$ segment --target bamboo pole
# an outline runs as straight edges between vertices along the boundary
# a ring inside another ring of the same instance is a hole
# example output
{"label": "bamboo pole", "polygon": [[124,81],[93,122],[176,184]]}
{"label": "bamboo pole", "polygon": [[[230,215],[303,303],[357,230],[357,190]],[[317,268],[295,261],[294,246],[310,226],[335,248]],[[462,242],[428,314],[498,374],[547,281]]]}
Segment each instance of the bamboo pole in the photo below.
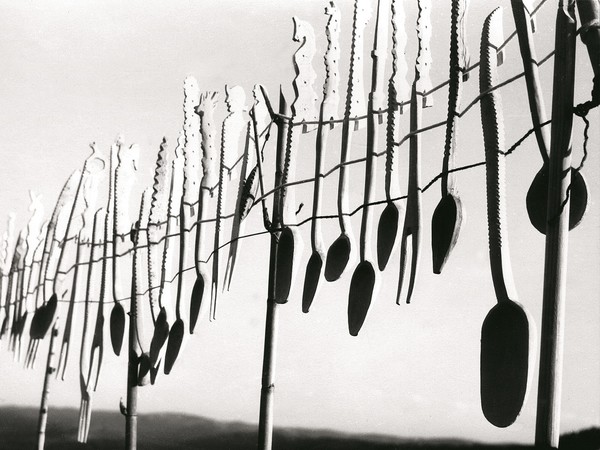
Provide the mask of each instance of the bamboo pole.
{"label": "bamboo pole", "polygon": [[[262,381],[260,405],[258,439],[258,450],[268,450],[272,449],[274,391],[275,361],[277,338],[278,314],[278,305],[275,299],[277,251],[282,223],[282,207],[284,194],[276,189],[282,185],[284,155],[288,124],[287,120],[280,117],[275,119],[278,127],[275,177],[274,186],[276,190],[274,196],[271,228],[270,253],[268,288],[262,375]],[[280,88],[279,109],[280,115],[288,116],[288,107],[282,92]]]}
{"label": "bamboo pole", "polygon": [[48,414],[48,400],[52,376],[56,369],[53,365],[55,351],[54,350],[55,339],[59,333],[59,329],[58,318],[57,318],[51,332],[48,355],[45,374],[42,394],[40,408],[38,426],[38,441],[37,450],[43,450],[45,445],[45,439]]}
{"label": "bamboo pole", "polygon": [[535,442],[537,447],[558,449],[560,433],[560,417],[565,309],[568,241],[569,209],[568,187],[571,179],[571,136],[573,116],[576,23],[574,15],[574,0],[561,1],[558,10],[556,25],[554,78],[552,112],[552,121],[551,144],[549,162],[549,178],[542,319],[540,363]]}

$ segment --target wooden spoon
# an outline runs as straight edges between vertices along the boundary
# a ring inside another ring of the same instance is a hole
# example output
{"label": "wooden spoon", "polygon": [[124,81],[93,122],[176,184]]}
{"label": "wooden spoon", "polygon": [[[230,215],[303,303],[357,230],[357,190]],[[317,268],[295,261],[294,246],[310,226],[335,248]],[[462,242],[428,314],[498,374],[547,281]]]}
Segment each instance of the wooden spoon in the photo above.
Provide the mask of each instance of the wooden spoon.
{"label": "wooden spoon", "polygon": [[136,145],[125,147],[121,139],[117,139],[116,148],[111,149],[111,160],[115,149],[118,162],[115,169],[113,206],[114,204],[113,237],[113,259],[112,263],[113,285],[113,307],[110,318],[110,334],[113,351],[118,356],[121,350],[124,336],[126,318],[124,309],[120,301],[129,295],[131,288],[131,278],[122,275],[129,273],[131,265],[124,256],[131,247],[131,243],[126,237],[131,230],[131,221],[129,213],[129,200],[137,169],[136,164],[139,152]]}
{"label": "wooden spoon", "polygon": [[462,75],[466,69],[467,59],[460,56],[465,54],[464,44],[465,39],[463,35],[466,10],[466,0],[453,0],[451,11],[450,51],[450,65],[448,107],[445,144],[441,182],[441,193],[442,197],[436,208],[432,217],[432,239],[433,273],[440,274],[451,253],[457,241],[464,213],[464,208],[455,188],[455,175],[449,171],[454,168],[454,159],[456,143],[456,133],[462,81]]}
{"label": "wooden spoon", "polygon": [[384,270],[396,246],[400,213],[404,210],[398,201],[391,200],[399,194],[398,178],[393,176],[398,164],[395,150],[396,142],[399,132],[399,113],[402,113],[402,107],[398,100],[405,99],[409,88],[406,79],[407,64],[404,56],[407,39],[404,21],[404,12],[402,4],[396,0],[392,0],[391,6],[392,18],[392,71],[388,84],[388,101],[386,137],[385,195],[387,203],[380,217],[377,232],[377,257],[379,270]]}
{"label": "wooden spoon", "polygon": [[201,144],[202,152],[202,164],[203,176],[200,184],[198,222],[196,230],[195,257],[196,280],[193,287],[190,303],[190,334],[193,332],[200,314],[205,288],[210,282],[210,273],[206,262],[202,260],[201,255],[205,240],[205,228],[202,224],[209,219],[210,213],[208,206],[214,187],[218,181],[218,175],[216,168],[218,157],[215,140],[217,130],[214,115],[218,99],[218,92],[208,92],[202,93],[196,112],[200,118],[202,140]]}
{"label": "wooden spoon", "polygon": [[339,96],[339,66],[340,48],[339,44],[340,28],[340,11],[332,0],[324,11],[329,17],[326,27],[326,34],[328,43],[324,58],[326,76],[323,88],[323,100],[320,107],[315,154],[315,168],[313,200],[313,208],[311,222],[311,241],[312,253],[307,264],[303,289],[302,302],[302,310],[304,314],[308,312],[317,293],[324,261],[326,256],[319,217],[321,213],[323,166],[324,153],[327,147],[329,128],[333,128],[334,124],[329,127],[323,122],[336,118],[338,114]]}
{"label": "wooden spoon", "polygon": [[[342,140],[340,156],[337,210],[340,229],[340,235],[331,245],[328,249],[324,275],[327,281],[335,281],[340,278],[353,255],[351,221],[348,215],[349,205],[349,190],[346,164],[351,143],[352,134],[350,128],[351,121],[364,114],[363,60],[364,48],[364,31],[371,14],[370,5],[355,0],[349,74],[345,111],[342,126]],[[354,125],[355,129],[361,126],[357,120]]]}
{"label": "wooden spoon", "polygon": [[506,427],[513,423],[521,411],[526,393],[529,369],[530,328],[527,313],[518,302],[511,269],[506,224],[505,169],[503,118],[499,91],[488,92],[497,82],[496,60],[499,47],[503,41],[502,28],[502,8],[497,8],[487,18],[483,26],[480,61],[480,93],[487,93],[481,96],[481,114],[485,149],[486,165],[487,206],[490,262],[494,289],[498,303],[490,311],[484,321],[481,334],[481,399],[483,412],[488,421],[499,427]]}
{"label": "wooden spoon", "polygon": [[181,316],[181,301],[182,295],[183,277],[185,266],[185,257],[186,253],[185,236],[186,223],[184,209],[183,196],[180,203],[179,220],[179,264],[175,311],[176,313],[176,319],[169,332],[169,336],[165,356],[164,373],[168,376],[179,354],[184,336],[185,326]]}
{"label": "wooden spoon", "polygon": [[[526,195],[526,203],[528,215],[531,223],[540,233],[545,234],[547,217],[547,204],[550,132],[549,128],[541,125],[546,123],[547,119],[539,77],[537,59],[532,35],[533,31],[532,26],[531,5],[523,0],[512,0],[511,4],[522,58],[528,95],[529,104],[538,147],[543,161],[543,166],[536,175]],[[574,229],[581,221],[587,208],[588,194],[586,183],[580,171],[572,170],[571,177],[569,229]]]}
{"label": "wooden spoon", "polygon": [[301,44],[292,57],[296,76],[293,81],[293,88],[296,95],[291,107],[291,117],[288,126],[285,153],[284,171],[282,179],[283,189],[281,193],[283,216],[283,228],[280,234],[277,250],[276,269],[276,302],[281,303],[286,303],[299,269],[299,262],[303,247],[303,240],[296,226],[290,226],[296,219],[296,206],[294,188],[284,187],[288,182],[293,181],[297,163],[297,155],[299,136],[297,129],[301,123],[306,130],[306,122],[315,120],[317,115],[317,95],[313,88],[316,75],[312,63],[316,50],[315,35],[312,26],[307,22],[293,16],[294,28],[293,40]]}
{"label": "wooden spoon", "polygon": [[372,71],[371,90],[368,101],[366,157],[365,170],[365,184],[360,236],[360,261],[355,270],[350,283],[348,309],[348,323],[349,331],[352,336],[357,336],[363,324],[372,301],[376,294],[378,277],[372,259],[370,240],[371,233],[370,204],[372,200],[372,189],[375,183],[375,153],[378,147],[378,126],[375,115],[375,108],[380,109],[385,100],[379,87],[382,83],[382,79],[385,66],[385,59],[387,51],[387,8],[381,9],[381,0],[378,0],[373,48],[371,53],[372,61]]}

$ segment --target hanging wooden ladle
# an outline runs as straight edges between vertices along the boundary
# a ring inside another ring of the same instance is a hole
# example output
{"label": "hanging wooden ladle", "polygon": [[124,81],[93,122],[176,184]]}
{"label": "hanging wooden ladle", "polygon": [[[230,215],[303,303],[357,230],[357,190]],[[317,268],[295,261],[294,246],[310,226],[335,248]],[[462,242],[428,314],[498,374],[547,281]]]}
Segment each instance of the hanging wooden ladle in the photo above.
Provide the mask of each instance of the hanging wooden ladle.
{"label": "hanging wooden ladle", "polygon": [[216,165],[218,158],[215,142],[217,129],[214,114],[217,106],[218,96],[217,92],[208,91],[200,95],[200,101],[196,111],[200,118],[201,133],[202,165],[203,176],[200,183],[199,194],[198,221],[196,230],[195,255],[196,280],[193,287],[190,303],[190,333],[193,333],[195,327],[200,314],[205,289],[210,283],[210,272],[206,263],[201,257],[205,242],[205,229],[203,225],[210,217],[209,199],[213,196],[213,190],[217,183],[218,175],[216,169]]}
{"label": "hanging wooden ladle", "polygon": [[114,189],[113,204],[114,208],[113,233],[113,258],[112,262],[113,288],[113,307],[110,318],[110,330],[111,342],[114,353],[118,356],[121,350],[125,329],[125,311],[121,303],[122,298],[129,297],[131,280],[123,275],[128,273],[131,265],[124,256],[130,248],[129,236],[131,221],[129,215],[129,201],[131,190],[135,181],[136,167],[139,151],[135,144],[128,147],[124,146],[121,137],[111,149],[111,166],[115,151],[118,163],[114,171]]}
{"label": "hanging wooden ladle", "polygon": [[[547,195],[548,189],[550,130],[546,125],[547,119],[538,72],[538,64],[532,35],[533,31],[530,2],[522,0],[512,0],[511,4],[522,58],[533,126],[538,146],[543,162],[543,166],[535,176],[526,196],[526,205],[529,218],[531,223],[540,233],[545,234],[547,218]],[[586,183],[580,171],[571,169],[570,201],[569,229],[575,228],[581,221],[586,211],[588,200],[588,193]]]}
{"label": "hanging wooden ladle", "polygon": [[454,160],[456,145],[456,131],[458,120],[462,82],[462,78],[467,66],[464,30],[465,30],[466,0],[453,0],[451,10],[450,51],[450,65],[448,96],[448,115],[446,125],[445,145],[441,178],[441,199],[436,208],[432,217],[432,239],[433,273],[440,274],[451,253],[457,241],[464,214],[464,208],[455,187],[455,174],[450,171],[454,168]]}
{"label": "hanging wooden ladle", "polygon": [[170,182],[170,165],[166,138],[163,137],[156,159],[147,232],[148,252],[148,274],[150,310],[154,325],[149,354],[152,373],[156,375],[158,371],[159,355],[168,337],[169,331],[169,325],[167,321],[167,315],[162,296],[165,279],[164,261],[168,245],[168,237],[170,230],[170,222],[168,218],[168,201],[173,189],[166,184]]}
{"label": "hanging wooden ladle", "polygon": [[380,217],[377,232],[377,257],[379,270],[384,270],[396,246],[400,214],[403,209],[401,205],[397,200],[392,200],[399,194],[399,187],[398,178],[393,175],[397,171],[398,160],[395,149],[399,131],[399,115],[403,110],[402,100],[406,99],[409,88],[406,80],[407,64],[404,56],[407,39],[404,20],[404,11],[402,3],[396,0],[392,0],[391,4],[392,44],[392,72],[388,84],[388,94],[386,140],[385,189],[386,205]]}
{"label": "hanging wooden ladle", "polygon": [[349,189],[346,164],[348,159],[348,154],[351,144],[352,133],[350,128],[351,122],[354,122],[354,130],[361,126],[357,118],[364,114],[364,94],[363,71],[364,39],[364,32],[371,15],[370,6],[359,0],[355,0],[354,9],[350,64],[345,109],[342,127],[342,139],[340,157],[337,206],[340,229],[340,235],[328,248],[324,274],[326,280],[332,282],[340,278],[355,253],[352,244],[353,237],[349,212]]}
{"label": "hanging wooden ladle", "polygon": [[313,200],[313,208],[311,222],[311,241],[312,253],[307,263],[302,296],[302,310],[305,314],[309,311],[318,289],[324,262],[326,256],[321,229],[321,222],[319,218],[321,211],[323,173],[323,164],[329,131],[329,128],[333,128],[333,123],[329,126],[323,122],[337,118],[339,102],[339,66],[340,48],[339,44],[340,28],[340,11],[332,0],[324,11],[329,17],[326,27],[326,34],[328,43],[324,58],[326,75],[323,88],[323,100],[320,107],[315,153],[315,168]]}
{"label": "hanging wooden ladle", "polygon": [[176,319],[170,329],[165,356],[164,372],[167,376],[171,371],[181,349],[185,331],[185,325],[181,313],[181,303],[186,250],[185,237],[185,223],[183,197],[181,199],[179,213],[179,265],[176,298],[176,303],[175,307]]}
{"label": "hanging wooden ladle", "polygon": [[299,139],[298,126],[302,124],[303,128],[307,126],[305,122],[316,120],[318,98],[313,88],[316,75],[312,63],[316,50],[314,28],[307,22],[293,17],[294,29],[293,40],[301,44],[292,57],[296,76],[293,81],[293,89],[295,93],[295,98],[291,106],[291,117],[288,124],[285,151],[284,171],[282,177],[282,189],[280,197],[282,204],[282,227],[277,248],[275,297],[278,303],[286,303],[298,272],[299,262],[303,249],[303,241],[297,227],[292,225],[296,220],[296,206],[294,187],[286,187],[288,183],[293,181],[297,164]]}
{"label": "hanging wooden ladle", "polygon": [[385,58],[387,51],[387,8],[381,9],[381,0],[378,0],[373,49],[371,53],[372,61],[372,71],[371,90],[368,101],[366,157],[365,168],[365,184],[360,236],[360,260],[352,276],[349,290],[348,313],[348,323],[349,331],[352,336],[357,336],[363,324],[372,301],[376,294],[378,282],[377,272],[372,261],[371,244],[370,246],[371,231],[370,204],[372,200],[372,190],[375,183],[375,156],[378,146],[378,127],[375,108],[380,109],[385,100],[380,88],[385,67]]}
{"label": "hanging wooden ladle", "polygon": [[497,61],[502,60],[498,50],[503,41],[502,24],[502,8],[497,8],[485,20],[482,32],[479,79],[481,96],[480,105],[485,149],[487,202],[490,265],[497,303],[486,316],[481,330],[481,402],[484,415],[494,426],[505,427],[514,422],[522,409],[526,393],[529,370],[530,327],[527,313],[517,300],[510,261],[506,219],[505,168],[503,117],[500,95],[497,90],[489,92],[497,83]]}

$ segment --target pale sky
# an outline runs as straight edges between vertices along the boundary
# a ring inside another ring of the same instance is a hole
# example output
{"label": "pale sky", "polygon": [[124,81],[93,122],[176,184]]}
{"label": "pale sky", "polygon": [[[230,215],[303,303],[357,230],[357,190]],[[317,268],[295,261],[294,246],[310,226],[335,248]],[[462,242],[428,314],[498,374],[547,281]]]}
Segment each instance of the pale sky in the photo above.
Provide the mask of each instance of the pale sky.
{"label": "pale sky", "polygon": [[[28,188],[42,194],[47,218],[67,176],[81,165],[93,140],[106,154],[117,133],[141,147],[141,162],[136,190],[149,185],[160,140],[165,135],[173,146],[182,125],[183,79],[190,74],[197,77],[201,90],[220,90],[219,114],[223,114],[224,85],[242,85],[249,99],[254,83],[264,83],[274,101],[280,83],[291,104],[294,50],[292,15],[308,21],[314,26],[318,49],[313,64],[318,76],[314,90],[322,95],[325,1],[287,2],[268,0],[242,2],[53,1],[1,2],[0,150],[2,155],[0,211],[17,213],[17,230],[27,222]],[[300,228],[305,243],[299,278],[287,305],[281,306],[276,376],[275,425],[338,429],[343,431],[429,437],[448,436],[490,441],[533,442],[534,432],[545,239],[527,221],[524,195],[542,163],[532,136],[507,161],[508,222],[512,263],[519,300],[530,314],[537,334],[528,400],[514,426],[498,430],[484,419],[479,400],[479,359],[481,324],[495,302],[489,267],[485,205],[485,172],[483,166],[457,174],[457,184],[467,215],[457,245],[441,276],[431,273],[430,220],[440,195],[438,183],[423,195],[423,235],[421,271],[411,305],[395,305],[399,255],[396,251],[381,278],[381,288],[358,338],[349,336],[346,323],[347,291],[353,267],[337,283],[323,284],[309,315],[301,312],[302,279],[310,251],[310,226]],[[258,421],[258,413],[266,299],[269,240],[265,235],[241,242],[232,289],[221,296],[216,323],[203,318],[171,374],[140,390],[139,414],[156,411],[184,412],[226,420]],[[562,431],[600,425],[600,318],[598,269],[600,260],[598,193],[600,189],[599,116],[597,109],[590,114],[590,153],[583,171],[591,197],[583,224],[570,233],[566,315]],[[1,345],[0,405],[38,406],[47,342],[43,343],[35,371],[24,370]],[[126,358],[112,355],[107,330],[104,365],[93,408],[115,410],[126,393]],[[532,128],[523,78],[502,89],[507,147]],[[435,86],[448,77],[449,1],[433,1],[432,80]],[[478,106],[459,120],[456,165],[471,164],[485,159]],[[65,381],[53,383],[50,406],[79,407],[78,371],[79,337],[76,333]],[[423,139],[423,185],[441,170],[444,127],[426,133]],[[489,1],[471,0],[467,40],[472,62],[478,61],[481,26],[492,8]],[[554,2],[548,2],[540,11],[535,39],[538,56],[544,56],[554,47]],[[342,19],[341,87],[345,93],[353,3],[340,0]],[[585,47],[578,40],[576,102],[588,100],[592,76]],[[300,137],[298,178],[313,176],[315,132]],[[434,106],[423,111],[424,126],[446,119],[447,88],[434,93]],[[522,71],[516,38],[506,48],[505,64],[498,69],[502,80]],[[362,202],[363,164],[350,168],[352,209]],[[407,13],[409,77],[416,52],[415,9],[411,4]],[[335,214],[337,173],[325,179],[324,214]],[[341,126],[331,132],[325,165],[328,169],[338,162]],[[296,201],[306,204],[298,219],[305,219],[312,206],[312,185],[296,190]],[[540,68],[549,115],[553,59]],[[478,94],[478,69],[464,85],[463,107]],[[366,129],[355,131],[351,158],[363,157]],[[574,132],[574,164],[580,162],[583,124],[576,118]],[[509,0],[497,0],[504,8],[505,37],[514,30]],[[250,214],[245,232],[263,230],[259,208]],[[336,220],[323,224],[327,246],[339,235]],[[375,200],[383,199],[383,158],[379,159]],[[400,185],[405,193],[407,144],[402,146]],[[370,84],[370,59],[365,51],[365,86]],[[364,46],[371,47],[372,19]],[[382,208],[375,207],[373,213],[375,228]],[[408,132],[408,116],[402,118],[403,133]],[[358,237],[360,216],[352,219]],[[232,189],[228,211],[236,199]],[[226,222],[223,240],[230,234]],[[271,145],[267,158],[275,156]]]}

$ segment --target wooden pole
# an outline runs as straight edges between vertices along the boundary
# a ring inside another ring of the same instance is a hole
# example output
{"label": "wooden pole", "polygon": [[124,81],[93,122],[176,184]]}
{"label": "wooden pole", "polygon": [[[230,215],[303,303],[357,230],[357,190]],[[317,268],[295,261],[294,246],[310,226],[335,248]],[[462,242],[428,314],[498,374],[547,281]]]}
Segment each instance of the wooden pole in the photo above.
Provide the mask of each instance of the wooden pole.
{"label": "wooden pole", "polygon": [[[258,450],[268,450],[272,449],[274,391],[275,361],[277,337],[278,311],[278,306],[275,295],[276,280],[275,278],[277,258],[277,249],[279,241],[280,229],[282,225],[282,209],[283,199],[282,191],[277,189],[282,183],[284,155],[288,124],[282,117],[278,117],[276,121],[278,129],[275,177],[274,186],[276,190],[274,196],[271,228],[270,255],[267,304],[261,390],[258,438]],[[288,116],[288,106],[280,89],[279,108],[279,113],[284,116]]]}
{"label": "wooden pole", "polygon": [[557,449],[559,444],[564,328],[564,316],[566,288],[569,212],[568,188],[571,177],[571,135],[572,129],[575,61],[576,23],[574,15],[574,0],[560,1],[556,23],[555,54],[551,143],[549,162],[549,176],[543,302],[539,379],[535,441],[536,448]]}
{"label": "wooden pole", "polygon": [[54,360],[54,351],[55,339],[59,333],[58,319],[57,318],[51,332],[48,355],[44,380],[38,423],[38,441],[37,450],[43,450],[45,445],[45,438],[48,414],[48,400],[50,389],[50,384],[52,376],[56,369],[53,364]]}

